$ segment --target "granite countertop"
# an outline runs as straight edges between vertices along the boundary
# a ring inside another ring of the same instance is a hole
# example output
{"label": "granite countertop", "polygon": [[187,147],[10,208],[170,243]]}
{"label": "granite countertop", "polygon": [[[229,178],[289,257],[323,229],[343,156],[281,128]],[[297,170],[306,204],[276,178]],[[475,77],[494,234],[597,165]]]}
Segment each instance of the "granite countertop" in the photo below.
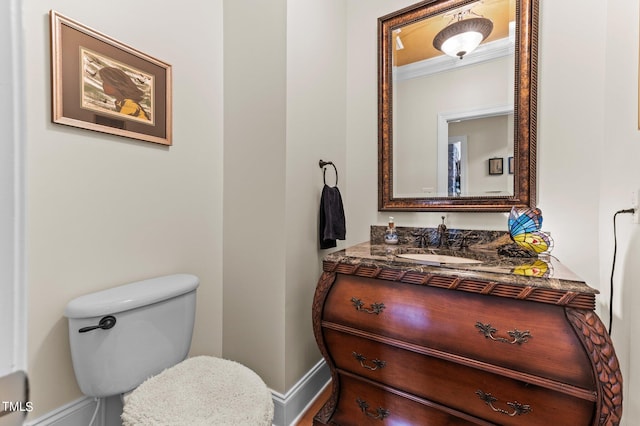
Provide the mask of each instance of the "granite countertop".
{"label": "granite countertop", "polygon": [[[479,244],[470,247],[456,248],[421,248],[411,244],[387,245],[374,242],[361,243],[346,249],[327,254],[324,259],[325,262],[353,265],[366,265],[378,268],[386,268],[442,275],[464,277],[532,287],[546,288],[570,292],[593,294],[599,294],[598,290],[591,287],[551,255],[540,256],[536,258],[526,258],[510,257],[499,255],[493,244]],[[463,263],[432,265],[397,256],[409,253],[436,254],[476,259],[482,263]]]}

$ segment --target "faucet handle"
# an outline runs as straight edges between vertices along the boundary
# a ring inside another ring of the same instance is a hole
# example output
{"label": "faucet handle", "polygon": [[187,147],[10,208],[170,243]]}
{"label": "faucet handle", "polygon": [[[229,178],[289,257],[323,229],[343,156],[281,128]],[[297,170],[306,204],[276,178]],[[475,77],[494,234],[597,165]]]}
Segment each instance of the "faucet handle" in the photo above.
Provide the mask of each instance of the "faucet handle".
{"label": "faucet handle", "polygon": [[461,249],[468,248],[467,239],[466,235],[462,235],[462,239],[461,237],[459,248]]}
{"label": "faucet handle", "polygon": [[448,232],[447,228],[444,222],[445,222],[445,216],[441,216],[442,220],[442,223],[437,227],[438,237],[438,246],[441,247],[445,244],[448,248],[449,247],[449,243]]}

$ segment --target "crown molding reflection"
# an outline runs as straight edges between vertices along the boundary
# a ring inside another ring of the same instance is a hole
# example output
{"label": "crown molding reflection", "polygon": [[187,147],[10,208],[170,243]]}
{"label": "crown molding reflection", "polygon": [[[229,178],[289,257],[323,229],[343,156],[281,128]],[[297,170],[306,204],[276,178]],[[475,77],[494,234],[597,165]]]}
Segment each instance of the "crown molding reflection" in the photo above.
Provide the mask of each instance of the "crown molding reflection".
{"label": "crown molding reflection", "polygon": [[446,71],[476,64],[493,60],[514,54],[515,48],[512,40],[507,37],[502,39],[480,45],[476,50],[464,56],[462,60],[444,55],[402,66],[403,67],[394,67],[394,81],[401,81],[419,77],[427,76]]}

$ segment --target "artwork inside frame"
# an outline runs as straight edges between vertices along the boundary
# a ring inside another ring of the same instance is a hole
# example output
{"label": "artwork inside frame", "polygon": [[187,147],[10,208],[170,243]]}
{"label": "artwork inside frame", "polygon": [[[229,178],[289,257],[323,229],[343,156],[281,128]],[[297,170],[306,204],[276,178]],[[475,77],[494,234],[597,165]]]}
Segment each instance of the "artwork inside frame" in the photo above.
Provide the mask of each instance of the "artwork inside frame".
{"label": "artwork inside frame", "polygon": [[489,161],[489,175],[502,175],[503,173],[503,158],[490,158]]}
{"label": "artwork inside frame", "polygon": [[508,156],[508,172],[509,174],[513,174],[514,172],[514,157],[510,156],[509,158]]}
{"label": "artwork inside frame", "polygon": [[165,145],[172,145],[172,66],[154,58],[51,10],[50,14],[51,34],[52,112],[52,122]]}

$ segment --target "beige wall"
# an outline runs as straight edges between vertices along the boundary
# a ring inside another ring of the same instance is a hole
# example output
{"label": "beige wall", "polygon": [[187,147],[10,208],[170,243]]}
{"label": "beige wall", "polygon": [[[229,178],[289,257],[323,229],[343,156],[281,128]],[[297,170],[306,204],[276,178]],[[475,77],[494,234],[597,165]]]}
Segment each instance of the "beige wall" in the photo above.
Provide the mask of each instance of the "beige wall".
{"label": "beige wall", "polygon": [[224,261],[223,265],[224,289],[223,356],[243,363],[254,369],[275,390],[284,391],[284,355],[285,239],[286,126],[285,116],[286,108],[286,0],[268,2],[230,1],[224,2],[224,77],[225,92],[224,141]]}
{"label": "beige wall", "polygon": [[[322,187],[322,172],[318,165],[320,158],[334,161],[341,172],[345,170],[345,150],[344,0],[262,2],[233,0],[224,4],[225,50],[224,255],[224,312],[223,355],[246,364],[259,373],[271,388],[283,394],[321,359],[311,328],[311,306],[315,285],[320,274],[320,255],[317,239],[318,206]],[[247,26],[260,33],[259,38],[246,31]],[[341,188],[347,177],[345,173],[340,176]],[[330,170],[328,183],[334,185],[333,175]]]}
{"label": "beige wall", "polygon": [[[308,315],[321,254],[316,248],[315,226],[321,174],[316,161],[324,157],[337,163],[347,216],[347,245],[367,240],[371,224],[385,224],[388,213],[377,211],[377,163],[376,18],[415,1],[403,0],[337,0],[333,2],[224,2],[214,1],[161,2],[115,0],[98,9],[93,2],[23,0],[26,74],[27,266],[29,293],[28,365],[35,408],[32,418],[79,397],[70,362],[64,306],[74,296],[125,282],[176,271],[196,272],[202,279],[192,352],[229,355],[254,367],[276,391],[284,392],[320,357],[310,336]],[[637,99],[638,3],[631,0],[612,2],[566,0],[562,2],[541,1],[538,119],[539,204],[545,215],[544,229],[552,233],[557,244],[553,253],[600,291],[599,308],[605,321],[612,250],[611,214],[630,205],[630,193],[640,187]],[[48,9],[54,9],[174,65],[174,147],[166,148],[49,123]],[[632,426],[640,417],[640,374],[630,367],[640,354],[640,342],[633,331],[640,325],[638,279],[640,274],[638,229],[629,216],[619,216],[614,339],[625,377],[625,423]],[[505,214],[447,214],[447,226],[505,230]],[[253,20],[263,31],[264,43],[252,52],[226,50],[242,47],[242,28],[233,27]],[[437,225],[440,213],[395,213],[397,225]],[[303,44],[318,46],[326,72],[314,74],[322,65],[307,68]],[[226,40],[223,59],[222,23],[238,41]],[[313,26],[304,21],[313,13],[318,21]],[[594,23],[587,32],[581,28],[584,20]],[[252,55],[256,69],[244,69],[250,61]],[[583,20],[570,20],[578,9]]]}
{"label": "beige wall", "polygon": [[[508,129],[513,130],[511,123],[514,115],[500,115],[498,116],[486,117],[479,119],[464,120],[456,123],[449,123],[449,137],[463,135],[467,137],[467,167],[462,173],[466,173],[467,187],[463,189],[463,193],[480,195],[485,194],[489,191],[501,191],[505,193],[509,190],[510,182],[513,182],[513,175],[508,173],[508,157],[513,156],[513,133],[509,134]],[[488,158],[503,158],[503,175],[489,175]],[[511,134],[511,143],[508,142]]]}
{"label": "beige wall", "polygon": [[[28,357],[34,418],[81,396],[74,378],[68,346],[67,320],[62,316],[66,303],[76,296],[112,286],[164,274],[187,272],[200,276],[198,308],[192,352],[220,354],[222,340],[221,229],[222,221],[222,88],[221,1],[163,2],[162,7],[152,0],[132,1],[115,0],[102,4],[72,0],[23,0],[25,79],[27,202]],[[49,35],[48,12],[51,8],[174,66],[174,145],[170,148],[50,123]],[[198,5],[198,13],[183,13],[191,6]]]}
{"label": "beige wall", "polygon": [[[183,14],[185,4],[166,5],[156,14],[150,3],[138,3],[134,8],[116,3],[106,11],[69,0],[60,0],[43,6],[34,1],[24,3],[25,55],[29,68],[26,107],[28,112],[29,294],[29,369],[35,406],[33,418],[81,396],[76,385],[69,356],[66,318],[62,315],[66,303],[75,296],[126,282],[177,271],[193,272],[201,277],[192,354],[209,353],[235,359],[255,369],[274,390],[284,393],[320,359],[311,330],[310,307],[322,255],[317,246],[317,211],[323,176],[317,165],[319,158],[333,159],[342,173],[340,184],[345,183],[345,102],[344,1],[267,4],[228,2],[196,2],[199,13]],[[48,14],[49,7],[174,65],[174,147],[167,148],[49,123],[48,92]],[[253,28],[263,28],[262,44],[249,54],[247,25],[253,18]],[[131,12],[130,19],[118,17],[123,8]],[[227,42],[223,59],[223,15]],[[146,16],[151,25],[140,24],[138,16]],[[192,49],[184,49],[187,40],[197,41]],[[310,44],[317,50],[299,56]],[[314,20],[312,39],[308,19]]]}
{"label": "beige wall", "polygon": [[[338,186],[344,199],[348,198],[346,164],[346,58],[346,4],[344,0],[289,0],[287,4],[287,132],[286,153],[287,163],[285,223],[286,249],[285,342],[285,389],[289,389],[321,358],[312,332],[311,307],[316,284],[321,272],[321,257],[330,250],[318,250],[318,208],[323,185],[322,170],[318,165],[318,160],[333,161],[338,171]],[[335,185],[334,169],[329,166],[326,173],[328,186]],[[347,233],[352,221],[358,218],[347,218]],[[338,241],[338,248],[344,247],[343,241]]]}
{"label": "beige wall", "polygon": [[[513,91],[508,90],[509,85],[504,82],[509,81],[513,66],[514,57],[512,55],[464,67],[455,68],[446,72],[399,81],[393,86],[397,99],[393,114],[395,123],[394,138],[394,195],[398,197],[406,196],[411,197],[421,193],[423,188],[432,187],[434,192],[438,189],[437,179],[438,147],[438,114],[468,113],[492,106],[509,106],[513,104]],[[459,135],[451,132],[450,136]]]}

